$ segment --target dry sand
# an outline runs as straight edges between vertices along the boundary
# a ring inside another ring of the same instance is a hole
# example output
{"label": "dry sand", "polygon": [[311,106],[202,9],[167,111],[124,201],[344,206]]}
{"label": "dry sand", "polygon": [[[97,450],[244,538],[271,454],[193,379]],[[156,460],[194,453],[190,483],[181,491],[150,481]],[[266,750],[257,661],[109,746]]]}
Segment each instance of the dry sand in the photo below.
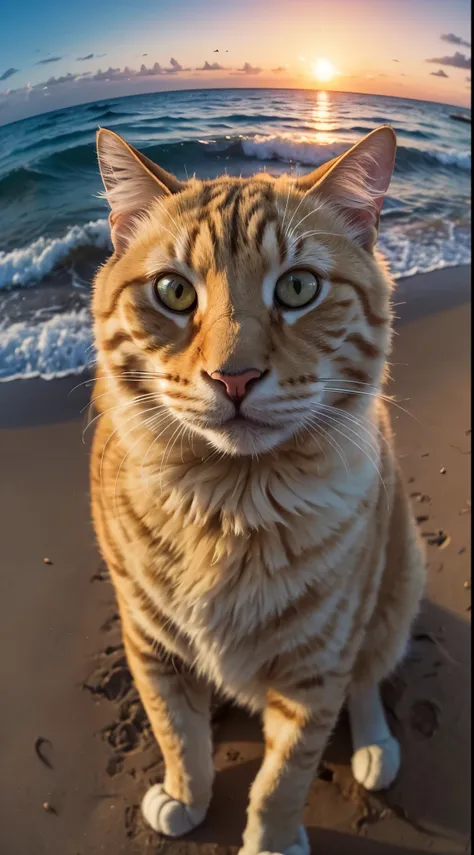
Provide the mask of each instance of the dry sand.
{"label": "dry sand", "polygon": [[[161,777],[161,760],[132,688],[121,650],[112,590],[101,569],[88,514],[87,447],[80,442],[83,420],[79,410],[87,403],[87,386],[67,394],[79,380],[69,378],[52,382],[22,381],[0,385],[0,503],[1,535],[0,630],[2,638],[0,728],[1,785],[0,794],[0,855],[84,855],[150,852],[215,855],[236,850],[244,822],[247,792],[262,753],[259,725],[237,711],[221,710],[216,721],[216,795],[205,825],[184,842],[161,841],[143,827],[137,806],[148,783]],[[470,335],[469,268],[459,268],[430,274],[400,283],[396,299],[407,303],[399,308],[390,390],[413,417],[393,408],[399,454],[421,529],[428,541],[429,579],[427,594],[407,661],[384,691],[391,724],[403,747],[403,766],[398,781],[384,796],[369,798],[352,783],[348,765],[350,754],[346,727],[343,720],[325,758],[325,764],[310,793],[305,817],[315,853],[330,855],[390,855],[470,852],[470,666],[469,662],[470,544]]]}

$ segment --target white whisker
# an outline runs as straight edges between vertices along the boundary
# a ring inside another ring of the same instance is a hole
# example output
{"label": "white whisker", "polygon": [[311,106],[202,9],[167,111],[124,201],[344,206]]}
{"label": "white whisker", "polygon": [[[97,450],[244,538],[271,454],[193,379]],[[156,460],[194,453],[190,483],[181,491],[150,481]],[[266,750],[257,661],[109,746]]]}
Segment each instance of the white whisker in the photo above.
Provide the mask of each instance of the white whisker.
{"label": "white whisker", "polygon": [[[133,398],[132,400],[121,404],[115,405],[98,414],[92,419],[88,423],[82,433],[82,441],[84,444],[84,438],[87,431],[98,419],[113,411],[121,409],[126,409],[134,405],[137,405],[157,398],[154,393],[147,393],[147,394]],[[88,405],[91,406],[92,402]]]}
{"label": "white whisker", "polygon": [[[149,446],[140,466],[140,474],[142,477],[143,471],[143,467],[147,458],[148,458],[150,452],[153,447],[165,431],[166,431],[167,427],[165,424],[165,427],[153,440]],[[169,417],[172,422],[173,420],[173,416],[169,412]]]}
{"label": "white whisker", "polygon": [[[331,405],[327,405],[319,404],[318,406],[333,413],[336,413],[339,417],[344,418],[360,427],[369,433],[371,428],[378,435],[379,439],[389,445],[389,442],[377,425],[372,421],[363,416],[359,415],[358,417],[339,408]],[[369,428],[365,427],[364,422],[369,426]]]}
{"label": "white whisker", "polygon": [[366,450],[357,443],[349,436],[343,432],[338,428],[334,426],[332,419],[330,420],[327,415],[320,413],[318,417],[326,421],[332,428],[335,431],[360,450],[374,467],[386,494],[387,503],[389,506],[389,497],[386,485],[380,470],[376,463]]}
{"label": "white whisker", "polygon": [[[126,424],[131,421],[135,418],[140,417],[153,410],[162,409],[162,405],[158,405],[142,412],[131,414],[133,415],[129,417],[116,428],[111,433],[107,439],[103,447],[99,471],[101,487],[102,487],[102,475],[105,452],[108,445],[113,436]],[[134,429],[133,424],[130,430],[123,435],[127,436],[130,431]]]}
{"label": "white whisker", "polygon": [[[322,205],[322,201],[316,208],[314,208],[298,221],[298,223],[290,230],[292,235],[298,229],[302,222],[304,222],[308,217],[318,213],[321,209]],[[289,226],[288,224],[287,234],[289,234],[289,228],[297,211],[298,211],[302,201],[307,197],[303,196],[303,198],[298,206],[295,211],[293,216],[290,221]]]}
{"label": "white whisker", "polygon": [[344,466],[347,474],[348,480],[352,482],[352,476],[348,464],[347,459],[341,446],[328,432],[328,431],[315,420],[315,417],[312,413],[307,420],[312,428],[317,428],[329,444],[335,450]]}
{"label": "white whisker", "polygon": [[131,371],[129,372],[122,372],[118,374],[98,374],[97,376],[91,377],[74,386],[68,393],[68,397],[76,390],[89,384],[95,384],[95,383],[105,379],[113,379],[126,378],[128,382],[138,382],[143,379],[162,379],[166,376],[163,373],[138,371]]}
{"label": "white whisker", "polygon": [[[162,209],[167,215],[177,230],[176,234],[169,233],[177,240],[182,240],[184,236],[184,226],[178,224],[178,223],[163,203],[159,197],[155,197],[154,201],[159,202],[158,203]],[[167,228],[166,231],[170,231]],[[160,225],[165,228],[162,224]]]}
{"label": "white whisker", "polygon": [[[119,475],[124,463],[126,459],[136,446],[144,438],[142,433],[138,438],[127,450],[123,457],[117,470],[115,479],[114,488],[114,495],[113,497],[114,507],[117,512],[116,495],[117,487]],[[143,422],[143,426],[147,426],[155,420],[156,416],[152,416]],[[127,432],[127,436],[134,428],[133,427]]]}
{"label": "white whisker", "polygon": [[328,413],[325,411],[322,412],[316,408],[314,413],[318,416],[324,417],[327,423],[331,424],[338,425],[356,437],[368,447],[372,451],[377,455],[378,451],[377,447],[353,428],[346,424],[338,417]]}
{"label": "white whisker", "polygon": [[285,236],[288,237],[288,234],[292,223],[298,211],[303,203],[307,198],[305,193],[304,192],[289,221],[285,232]]}
{"label": "white whisker", "polygon": [[[167,445],[163,454],[160,467],[159,474],[160,488],[162,492],[162,475],[167,461],[171,453],[175,443],[178,438],[183,426],[180,422],[177,427],[168,441]],[[172,442],[168,455],[166,454],[169,446]]]}
{"label": "white whisker", "polygon": [[[419,419],[391,398],[375,391],[373,393],[361,390],[341,388],[332,388],[328,386],[325,386],[325,391],[329,392],[338,393],[350,394],[371,397],[392,405],[406,414],[422,425]],[[344,379],[339,382],[346,382]]]}
{"label": "white whisker", "polygon": [[290,242],[295,243],[299,240],[308,237],[313,236],[317,236],[321,235],[334,237],[336,236],[334,232],[332,232],[321,230],[309,230],[300,234],[295,234],[295,229],[292,229],[291,234],[289,237]]}
{"label": "white whisker", "polygon": [[284,211],[282,220],[281,225],[282,230],[284,231],[284,227],[289,201],[290,196],[292,188],[292,183],[288,181],[288,191],[285,208]]}

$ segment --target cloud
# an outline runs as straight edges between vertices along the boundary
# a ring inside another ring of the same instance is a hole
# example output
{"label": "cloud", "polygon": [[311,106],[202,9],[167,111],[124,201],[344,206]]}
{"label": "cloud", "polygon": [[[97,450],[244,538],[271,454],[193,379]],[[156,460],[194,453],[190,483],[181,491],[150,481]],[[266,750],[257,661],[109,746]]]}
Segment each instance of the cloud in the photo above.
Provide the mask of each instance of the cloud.
{"label": "cloud", "polygon": [[426,62],[441,65],[449,66],[462,69],[471,69],[471,58],[460,52],[455,52],[454,56],[447,56],[427,59]]}
{"label": "cloud", "polygon": [[4,81],[8,79],[19,71],[18,69],[11,67],[4,71],[3,73],[0,77],[0,81]]}
{"label": "cloud", "polygon": [[172,74],[182,72],[187,72],[191,71],[191,68],[186,68],[181,65],[173,56],[170,60],[170,66],[164,69],[166,74]]}
{"label": "cloud", "polygon": [[453,44],[469,48],[471,47],[471,43],[464,40],[460,37],[452,33],[451,33],[441,35],[441,40]]}
{"label": "cloud", "polygon": [[215,71],[222,70],[225,68],[217,62],[211,63],[211,64],[207,61],[205,61],[203,66],[196,69],[196,71]]}
{"label": "cloud", "polygon": [[142,77],[147,76],[155,76],[175,74],[184,71],[190,71],[191,69],[183,67],[175,58],[171,58],[169,67],[163,67],[156,61],[152,67],[146,67],[146,65],[142,64],[139,71],[137,72],[132,69],[127,69],[128,73],[128,76],[138,76]]}
{"label": "cloud", "polygon": [[282,73],[286,71],[286,68],[282,66],[275,67],[277,68],[272,69],[272,73],[277,74],[278,74]]}
{"label": "cloud", "polygon": [[100,69],[94,74],[86,78],[89,80],[96,80],[94,81],[117,79],[122,79],[122,73],[120,68],[109,67],[105,72]]}
{"label": "cloud", "polygon": [[392,59],[393,62],[397,63],[401,62],[397,59]]}
{"label": "cloud", "polygon": [[166,69],[167,73],[178,73],[184,70],[185,70],[176,59],[172,57],[170,60],[170,68]]}
{"label": "cloud", "polygon": [[82,57],[79,57],[75,60],[78,61],[86,61],[90,60],[94,58],[94,53],[91,53],[87,55]]}
{"label": "cloud", "polygon": [[447,78],[450,76],[443,71],[445,70],[440,69],[436,72],[431,72],[430,75],[442,78]]}
{"label": "cloud", "polygon": [[189,71],[192,69],[183,68],[179,62],[175,59],[171,58],[169,67],[164,68],[156,61],[153,66],[148,67],[143,63],[138,71],[127,66],[122,69],[111,67],[104,71],[100,69],[94,74],[89,76],[81,75],[81,77],[90,81],[104,81],[129,80],[136,77],[152,77],[169,75],[178,73],[182,71]]}
{"label": "cloud", "polygon": [[63,58],[59,56],[54,56],[52,57],[46,58],[38,61],[35,65],[42,65],[57,62],[59,61]]}
{"label": "cloud", "polygon": [[35,85],[34,88],[38,89],[46,87],[51,87],[76,80],[80,76],[72,73],[68,73],[57,78],[53,76],[46,81]]}
{"label": "cloud", "polygon": [[[86,83],[91,82],[127,81],[137,78],[172,75],[182,71],[191,72],[190,68],[183,68],[175,58],[171,58],[169,67],[164,68],[157,61],[152,67],[146,67],[143,63],[138,71],[127,66],[123,68],[110,66],[107,70],[98,69],[95,73],[89,72],[73,73],[69,72],[58,77],[52,76],[48,80],[37,83],[33,86],[29,83],[22,89],[4,90],[1,95],[8,96],[13,95],[17,92],[38,92],[43,91],[43,95],[48,95],[48,89],[77,81]],[[0,80],[6,80],[8,76],[5,71]],[[216,62],[215,67],[220,67]],[[16,73],[16,68],[11,73]]]}
{"label": "cloud", "polygon": [[191,71],[191,68],[185,68],[172,56],[169,67],[163,67],[156,61],[153,66],[147,68],[147,65],[142,64],[139,71],[137,72],[132,69],[127,69],[128,73],[128,76],[156,76],[174,74],[184,71]]}
{"label": "cloud", "polygon": [[242,68],[237,69],[233,74],[235,75],[239,75],[243,74],[248,75],[256,75],[258,74],[263,70],[259,67],[253,67],[249,62],[245,62]]}
{"label": "cloud", "polygon": [[140,70],[136,72],[136,76],[154,76],[165,75],[167,72],[157,61],[153,66],[148,68],[143,64],[141,65]]}

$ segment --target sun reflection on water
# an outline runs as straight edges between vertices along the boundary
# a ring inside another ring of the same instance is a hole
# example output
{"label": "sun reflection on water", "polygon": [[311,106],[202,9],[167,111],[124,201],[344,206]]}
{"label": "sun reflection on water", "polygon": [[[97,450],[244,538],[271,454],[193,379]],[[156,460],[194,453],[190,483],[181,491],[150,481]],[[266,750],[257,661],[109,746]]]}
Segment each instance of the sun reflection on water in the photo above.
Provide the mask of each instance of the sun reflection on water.
{"label": "sun reflection on water", "polygon": [[331,145],[337,140],[336,135],[332,132],[337,128],[337,124],[332,117],[332,103],[329,95],[325,90],[321,90],[316,93],[316,102],[313,107],[312,111],[311,122],[314,129],[314,141],[319,144],[324,145]]}

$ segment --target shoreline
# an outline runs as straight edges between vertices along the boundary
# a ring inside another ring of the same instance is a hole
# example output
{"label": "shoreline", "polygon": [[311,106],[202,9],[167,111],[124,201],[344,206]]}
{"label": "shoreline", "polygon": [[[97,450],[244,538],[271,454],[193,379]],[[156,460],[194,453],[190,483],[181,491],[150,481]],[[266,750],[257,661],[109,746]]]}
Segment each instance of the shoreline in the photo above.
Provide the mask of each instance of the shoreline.
{"label": "shoreline", "polygon": [[[9,653],[2,660],[0,680],[7,690],[0,711],[2,762],[9,773],[0,784],[1,833],[5,855],[142,855],[146,851],[175,855],[229,855],[242,833],[248,789],[263,752],[259,723],[236,710],[223,714],[215,729],[216,790],[207,821],[182,841],[160,841],[141,821],[139,804],[146,787],[162,777],[162,759],[140,712],[123,657],[114,597],[96,549],[89,513],[88,444],[81,443],[90,386],[83,374],[58,379],[10,381],[0,384],[0,505],[3,571],[0,575],[0,623]],[[422,275],[414,290],[412,278],[398,282],[393,302],[398,303],[389,390],[414,416],[392,409],[397,454],[428,553],[428,580],[426,596],[406,660],[385,688],[384,698],[391,727],[403,746],[400,777],[387,793],[369,797],[355,787],[350,774],[348,732],[343,720],[324,757],[324,775],[313,781],[304,816],[314,852],[336,855],[457,855],[469,851],[470,819],[470,559],[470,267],[458,267]],[[35,743],[42,737],[50,768],[35,754]],[[45,801],[56,813],[43,809]]]}

